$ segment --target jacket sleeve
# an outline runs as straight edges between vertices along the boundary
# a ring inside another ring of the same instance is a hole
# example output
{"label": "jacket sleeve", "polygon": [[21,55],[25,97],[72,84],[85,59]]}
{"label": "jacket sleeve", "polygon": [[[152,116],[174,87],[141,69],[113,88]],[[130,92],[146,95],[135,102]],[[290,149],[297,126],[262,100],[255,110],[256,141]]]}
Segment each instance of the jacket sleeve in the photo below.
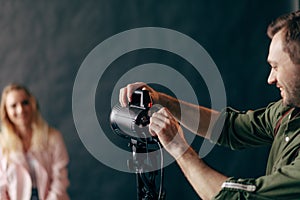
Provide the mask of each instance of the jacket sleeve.
{"label": "jacket sleeve", "polygon": [[[277,166],[270,174],[256,178],[240,179],[232,177],[223,183],[222,188],[218,195],[215,196],[214,200],[237,200],[241,199],[248,200],[252,199],[259,200],[274,200],[278,199],[293,200],[299,199],[300,195],[300,157],[299,153],[291,162]],[[237,149],[271,143],[271,144],[274,138],[274,130],[278,120],[286,110],[286,108],[282,109],[280,107],[280,101],[264,109],[240,113],[231,109],[229,109],[222,114],[226,114],[226,120],[224,128],[220,138],[214,140],[220,144],[227,146],[233,149]],[[299,145],[295,145],[291,154],[292,155],[298,151]]]}
{"label": "jacket sleeve", "polygon": [[69,198],[67,192],[67,188],[69,185],[68,173],[67,166],[69,162],[69,159],[66,147],[63,140],[62,136],[59,131],[53,130],[52,130],[50,134],[50,150],[52,158],[52,164],[51,169],[52,171],[50,179],[51,179],[50,191],[49,191],[46,199],[49,200],[68,200]]}
{"label": "jacket sleeve", "polygon": [[261,200],[274,200],[278,199],[294,200],[299,199],[300,195],[300,158],[299,154],[291,164],[283,166],[270,175],[263,176],[255,179],[242,179],[230,178],[222,185],[222,189],[218,195],[213,199],[218,200],[226,200],[224,199],[236,200],[243,199],[248,200],[252,199]]}
{"label": "jacket sleeve", "polygon": [[[219,119],[215,125],[217,127],[222,127],[222,131],[221,134],[217,134],[216,128],[214,130],[211,138],[212,142],[216,143],[223,146],[226,146],[232,149],[243,149],[249,147],[255,147],[265,145],[269,145],[273,143],[274,137],[274,129],[277,121],[282,114],[278,108],[282,105],[280,101],[278,102],[269,104],[266,108],[259,109],[255,110],[243,111],[238,111],[228,107],[229,108],[224,109]],[[223,121],[225,123],[220,123]]]}

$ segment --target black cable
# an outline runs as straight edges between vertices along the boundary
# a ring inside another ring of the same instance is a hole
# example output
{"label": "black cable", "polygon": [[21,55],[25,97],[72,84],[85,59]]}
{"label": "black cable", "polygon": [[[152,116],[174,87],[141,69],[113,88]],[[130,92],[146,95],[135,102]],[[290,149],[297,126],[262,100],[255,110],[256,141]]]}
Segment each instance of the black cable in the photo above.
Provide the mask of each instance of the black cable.
{"label": "black cable", "polygon": [[163,200],[165,197],[165,192],[163,191],[164,181],[164,168],[163,164],[164,162],[163,153],[162,146],[158,140],[157,145],[159,146],[161,161],[160,165],[161,163],[160,170],[161,170],[160,175],[160,185],[159,189],[158,200]]}

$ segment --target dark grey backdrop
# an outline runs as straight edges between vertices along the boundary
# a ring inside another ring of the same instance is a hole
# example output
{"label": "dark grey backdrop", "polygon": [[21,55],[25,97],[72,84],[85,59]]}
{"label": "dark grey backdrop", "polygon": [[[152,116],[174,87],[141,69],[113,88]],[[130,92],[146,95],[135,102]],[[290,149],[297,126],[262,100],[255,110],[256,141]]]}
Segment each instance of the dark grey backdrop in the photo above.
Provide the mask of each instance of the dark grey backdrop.
{"label": "dark grey backdrop", "polygon": [[[76,74],[83,60],[94,47],[109,37],[122,31],[139,27],[152,26],[170,28],[183,33],[193,38],[205,48],[214,60],[220,70],[226,88],[228,104],[237,109],[254,109],[266,105],[270,102],[278,99],[279,95],[275,88],[267,85],[266,81],[269,69],[266,59],[269,41],[265,33],[267,24],[278,15],[297,9],[297,1],[277,0],[258,0],[208,1],[202,0],[144,1],[134,0],[130,1],[118,0],[54,0],[50,1],[14,0],[8,1],[0,0],[0,85],[1,89],[10,82],[16,81],[27,85],[38,98],[45,118],[63,133],[70,156],[69,175],[71,183],[69,190],[70,195],[73,200],[98,199],[106,200],[135,199],[136,192],[135,176],[109,168],[92,157],[87,151],[80,140],[75,128],[72,116],[72,88]],[[244,150],[240,152],[233,152],[227,149],[217,147],[205,158],[208,163],[228,176],[255,177],[264,174],[265,161],[267,148]],[[165,184],[167,192],[167,199],[198,199],[194,192],[181,173],[176,163],[166,167]],[[123,67],[150,62],[165,63],[171,66],[179,63],[176,57],[168,55],[162,56],[159,52],[136,52],[117,61],[112,69],[119,71]],[[97,98],[109,96],[111,91],[105,89],[105,85],[111,85],[109,81],[103,81],[102,91],[98,91]],[[205,106],[210,98],[204,97],[199,100]],[[98,112],[102,112],[101,106],[96,106]],[[196,91],[201,95],[201,86]],[[195,149],[199,146],[195,141]]]}

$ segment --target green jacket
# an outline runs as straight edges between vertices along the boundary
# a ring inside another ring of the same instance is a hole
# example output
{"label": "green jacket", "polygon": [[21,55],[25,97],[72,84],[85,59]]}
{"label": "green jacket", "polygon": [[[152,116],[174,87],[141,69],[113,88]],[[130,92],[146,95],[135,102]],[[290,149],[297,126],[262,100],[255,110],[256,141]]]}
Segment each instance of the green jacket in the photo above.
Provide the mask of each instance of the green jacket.
{"label": "green jacket", "polygon": [[281,100],[271,104],[265,108],[253,111],[241,112],[236,111],[230,108],[224,110],[220,118],[225,117],[225,124],[220,137],[212,138],[216,143],[230,147],[232,149],[240,149],[248,147],[254,147],[264,145],[272,145],[270,151],[266,171],[266,175],[255,179],[238,179],[234,177],[229,178],[223,185],[221,192],[213,199],[220,200],[250,199],[261,200],[271,199],[290,200],[300,200],[300,156],[298,152],[300,148],[300,115],[296,109],[285,106],[284,107]]}

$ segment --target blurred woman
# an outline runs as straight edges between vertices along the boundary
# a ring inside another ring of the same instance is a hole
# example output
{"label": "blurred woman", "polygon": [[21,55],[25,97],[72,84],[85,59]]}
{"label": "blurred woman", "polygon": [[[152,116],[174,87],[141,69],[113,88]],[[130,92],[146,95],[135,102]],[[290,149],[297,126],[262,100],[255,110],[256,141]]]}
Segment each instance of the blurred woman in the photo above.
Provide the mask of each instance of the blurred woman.
{"label": "blurred woman", "polygon": [[0,200],[68,200],[67,188],[69,184],[67,166],[69,159],[63,139],[60,133],[45,122],[40,113],[36,99],[24,86],[17,84],[11,84],[4,88],[0,106],[1,122],[0,145]]}

